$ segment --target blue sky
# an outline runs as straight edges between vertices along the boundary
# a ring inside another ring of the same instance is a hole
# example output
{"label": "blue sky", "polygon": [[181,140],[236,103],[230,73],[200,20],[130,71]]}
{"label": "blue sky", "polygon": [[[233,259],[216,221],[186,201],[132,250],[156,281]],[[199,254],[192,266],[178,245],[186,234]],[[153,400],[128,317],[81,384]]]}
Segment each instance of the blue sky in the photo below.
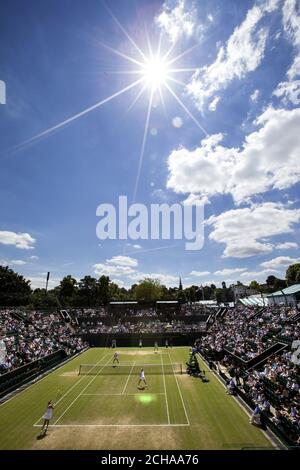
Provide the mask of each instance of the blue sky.
{"label": "blue sky", "polygon": [[[116,0],[104,2],[97,0],[11,1],[2,3],[0,22],[0,79],[6,83],[6,105],[0,105],[0,261],[31,279],[33,287],[43,286],[46,272],[51,271],[51,286],[68,273],[79,279],[87,274],[96,275],[107,274],[125,287],[146,276],[156,277],[168,285],[177,285],[180,275],[184,285],[257,280],[262,281],[270,274],[281,277],[290,263],[299,261],[300,100],[300,8],[297,0],[226,1],[208,0],[172,0],[168,1]],[[136,203],[205,203],[205,244],[201,251],[186,251],[182,240],[99,240],[96,236],[96,207],[102,203],[117,204],[119,195],[126,195],[131,202],[137,185]],[[157,89],[153,92],[147,136],[138,185],[137,177],[151,87],[149,82],[133,107],[129,109],[144,84],[140,83],[98,107],[75,118],[78,114],[127,87],[140,78],[140,74],[128,73],[142,68],[124,56],[143,63],[150,57],[149,46],[156,52],[161,37],[160,65],[165,66],[162,57],[170,50],[168,61],[179,57],[169,68],[190,69],[183,72],[168,71],[167,86],[161,85],[163,101]]]}

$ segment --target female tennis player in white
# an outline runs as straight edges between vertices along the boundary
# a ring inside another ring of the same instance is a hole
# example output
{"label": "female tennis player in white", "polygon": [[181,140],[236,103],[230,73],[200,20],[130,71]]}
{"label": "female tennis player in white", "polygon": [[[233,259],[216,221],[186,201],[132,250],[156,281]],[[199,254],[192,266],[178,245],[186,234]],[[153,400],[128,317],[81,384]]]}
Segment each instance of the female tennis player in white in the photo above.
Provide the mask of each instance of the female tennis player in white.
{"label": "female tennis player in white", "polygon": [[54,407],[51,401],[49,401],[47,407],[46,411],[43,417],[44,421],[42,428],[42,433],[44,430],[44,434],[46,434],[51,418],[52,420],[53,413],[53,409]]}
{"label": "female tennis player in white", "polygon": [[147,388],[147,384],[146,382],[144,369],[142,368],[140,372],[138,384],[138,388],[140,384],[142,381]]}

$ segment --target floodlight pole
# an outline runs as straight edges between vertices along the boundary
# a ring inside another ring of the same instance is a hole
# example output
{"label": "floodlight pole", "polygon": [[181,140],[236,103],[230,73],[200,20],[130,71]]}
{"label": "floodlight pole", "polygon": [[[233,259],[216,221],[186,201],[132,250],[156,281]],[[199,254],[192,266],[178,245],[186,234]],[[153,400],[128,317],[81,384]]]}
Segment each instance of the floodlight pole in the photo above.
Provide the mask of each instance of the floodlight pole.
{"label": "floodlight pole", "polygon": [[45,289],[47,295],[48,285],[50,274],[50,272],[47,272],[46,284],[46,288]]}

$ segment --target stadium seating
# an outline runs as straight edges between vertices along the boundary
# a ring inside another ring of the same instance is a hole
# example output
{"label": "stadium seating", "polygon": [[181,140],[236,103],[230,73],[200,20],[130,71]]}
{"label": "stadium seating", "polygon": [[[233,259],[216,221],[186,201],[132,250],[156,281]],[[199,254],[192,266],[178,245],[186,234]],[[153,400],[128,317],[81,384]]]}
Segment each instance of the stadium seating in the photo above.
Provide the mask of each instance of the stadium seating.
{"label": "stadium seating", "polygon": [[[218,371],[225,381],[235,380],[237,393],[252,407],[259,406],[263,411],[266,421],[292,445],[300,444],[300,367],[291,361],[293,341],[300,339],[300,326],[299,315],[296,309],[291,307],[263,307],[259,308],[240,306],[205,311],[197,306],[185,305],[168,311],[167,306],[161,312],[152,307],[146,308],[127,308],[122,312],[113,312],[103,307],[95,309],[68,309],[61,312],[43,312],[35,311],[23,312],[13,309],[2,310],[0,314],[0,334],[6,346],[6,355],[0,366],[0,394],[30,380],[40,372],[40,366],[50,368],[59,360],[82,350],[86,345],[84,340],[93,337],[104,338],[110,337],[126,338],[131,337],[148,339],[153,345],[153,338],[169,338],[182,336],[188,342],[197,337],[197,349],[209,362],[210,367]],[[4,376],[8,377],[4,386]]]}
{"label": "stadium seating", "polygon": [[227,372],[227,377],[235,377],[239,392],[253,408],[258,405],[264,410],[267,418],[273,426],[290,445],[300,444],[300,397],[299,393],[300,381],[300,366],[292,361],[292,341],[300,339],[300,327],[298,315],[294,308],[286,307],[268,307],[255,312],[252,308],[238,307],[217,318],[206,334],[202,335],[197,342],[198,351],[208,360],[215,370],[220,370],[222,366]]}
{"label": "stadium seating", "polygon": [[31,312],[26,315],[14,310],[2,310],[0,313],[0,336],[5,346],[6,352],[0,363],[0,374],[6,373],[51,354],[61,349],[65,351],[67,355],[71,355],[83,349],[85,345],[80,337],[72,332],[69,327],[62,323],[57,315],[47,315],[36,312]]}

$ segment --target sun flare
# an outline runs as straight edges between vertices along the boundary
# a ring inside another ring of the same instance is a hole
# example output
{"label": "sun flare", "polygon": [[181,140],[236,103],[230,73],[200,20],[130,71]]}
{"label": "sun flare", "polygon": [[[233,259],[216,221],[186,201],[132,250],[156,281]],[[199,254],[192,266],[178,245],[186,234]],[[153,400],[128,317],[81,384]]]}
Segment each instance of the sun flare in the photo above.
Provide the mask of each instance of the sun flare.
{"label": "sun flare", "polygon": [[[195,46],[185,50],[177,55],[174,55],[174,48],[176,44],[172,44],[166,51],[162,46],[160,38],[156,52],[148,37],[148,55],[142,50],[111,11],[108,6],[104,4],[105,8],[133,47],[134,53],[130,55],[122,51],[102,43],[100,45],[130,64],[130,68],[118,70],[101,72],[107,77],[114,74],[122,74],[133,77],[132,81],[119,90],[78,112],[24,141],[14,148],[18,149],[33,143],[80,118],[131,90],[140,87],[128,108],[127,113],[131,110],[148,88],[148,94],[145,123],[140,154],[138,162],[137,174],[133,194],[133,201],[136,197],[144,155],[154,99],[154,95],[158,94],[166,116],[167,112],[164,95],[167,93],[172,96],[175,101],[201,131],[204,135],[208,135],[204,127],[184,103],[173,87],[175,85],[185,88],[185,81],[179,80],[175,77],[179,74],[194,73],[200,70],[198,67],[181,67],[180,64],[181,59],[193,50]],[[134,70],[132,64],[136,65]]]}
{"label": "sun flare", "polygon": [[142,74],[148,86],[154,91],[164,85],[168,77],[168,71],[169,73],[168,65],[166,61],[159,57],[154,57],[156,58],[147,59],[144,66],[142,70]]}

